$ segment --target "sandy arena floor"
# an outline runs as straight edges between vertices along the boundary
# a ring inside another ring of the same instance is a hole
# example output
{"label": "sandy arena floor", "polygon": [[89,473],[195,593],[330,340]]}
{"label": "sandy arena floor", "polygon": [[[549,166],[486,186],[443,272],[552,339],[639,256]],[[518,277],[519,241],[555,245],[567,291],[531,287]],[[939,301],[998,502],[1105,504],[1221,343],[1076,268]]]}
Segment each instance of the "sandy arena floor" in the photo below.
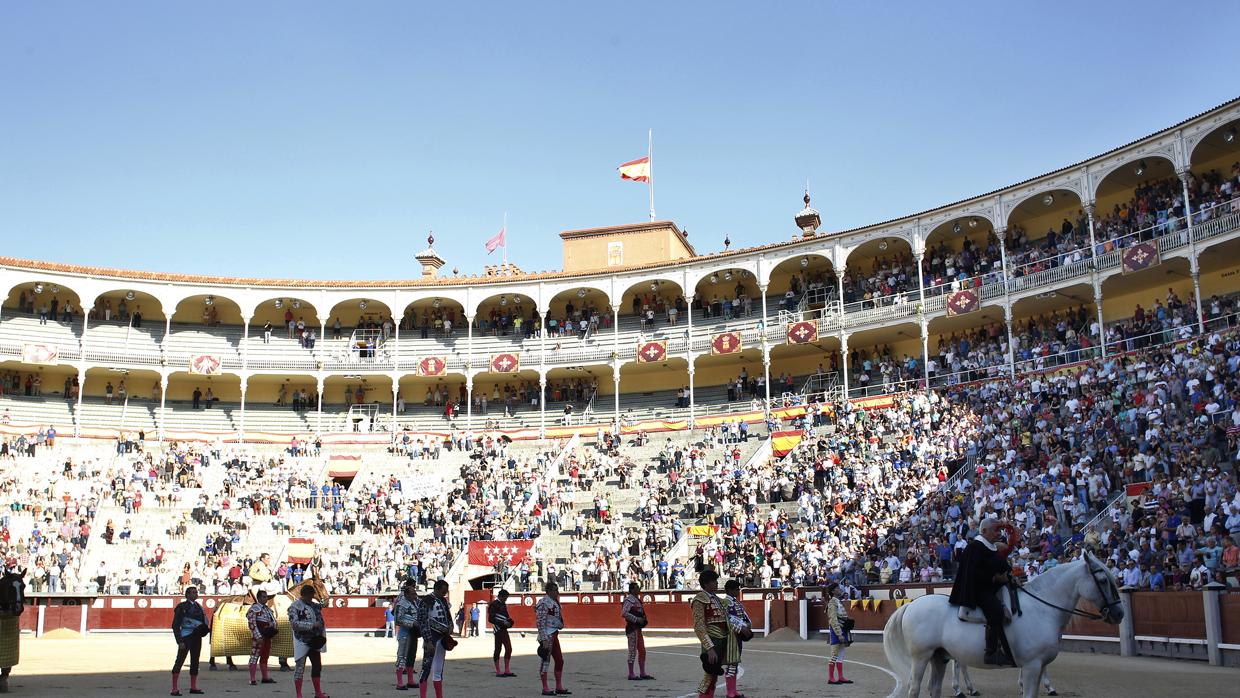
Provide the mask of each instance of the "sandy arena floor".
{"label": "sandy arena floor", "polygon": [[[157,696],[169,694],[169,669],[175,651],[168,634],[94,635],[85,639],[22,639],[22,663],[12,672],[11,691],[24,696]],[[786,696],[888,696],[894,685],[879,643],[859,643],[850,648],[846,668],[854,686],[831,686],[826,683],[825,642],[757,640],[746,646],[739,689],[751,698]],[[683,637],[650,637],[647,669],[657,681],[627,682],[623,638],[614,636],[567,636],[565,640],[567,687],[578,697],[599,698],[640,696],[674,698],[692,696],[701,672],[693,640]],[[1188,695],[1197,698],[1237,695],[1240,671],[1187,662],[1065,653],[1052,666],[1052,678],[1060,695],[1093,698]],[[513,665],[517,678],[495,679],[490,661],[491,637],[465,639],[450,655],[445,674],[445,695],[493,698],[540,696],[533,636],[515,638]],[[324,690],[335,698],[418,695],[394,690],[394,640],[352,635],[331,635],[325,660]],[[209,695],[294,696],[291,673],[273,672],[279,684],[249,687],[243,657],[238,671],[207,671],[204,657],[200,687]],[[973,672],[975,683],[984,696],[1018,696],[1015,670]],[[188,677],[183,674],[182,691],[188,695]],[[307,676],[306,697],[313,695]],[[717,696],[725,694],[720,680]]]}

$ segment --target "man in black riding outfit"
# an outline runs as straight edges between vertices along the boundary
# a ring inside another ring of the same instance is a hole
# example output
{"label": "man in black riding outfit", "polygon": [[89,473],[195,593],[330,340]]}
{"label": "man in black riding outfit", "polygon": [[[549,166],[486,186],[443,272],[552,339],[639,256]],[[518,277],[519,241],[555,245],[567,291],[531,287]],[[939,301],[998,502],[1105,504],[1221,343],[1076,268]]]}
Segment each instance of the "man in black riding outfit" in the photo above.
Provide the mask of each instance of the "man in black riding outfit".
{"label": "man in black riding outfit", "polygon": [[1004,632],[1004,607],[997,594],[1009,581],[1010,566],[1003,554],[1007,548],[1001,521],[993,518],[987,518],[982,521],[979,535],[970,540],[960,558],[958,572],[955,578],[949,601],[953,605],[971,608],[981,608],[986,620],[984,663],[998,665],[1015,665]]}

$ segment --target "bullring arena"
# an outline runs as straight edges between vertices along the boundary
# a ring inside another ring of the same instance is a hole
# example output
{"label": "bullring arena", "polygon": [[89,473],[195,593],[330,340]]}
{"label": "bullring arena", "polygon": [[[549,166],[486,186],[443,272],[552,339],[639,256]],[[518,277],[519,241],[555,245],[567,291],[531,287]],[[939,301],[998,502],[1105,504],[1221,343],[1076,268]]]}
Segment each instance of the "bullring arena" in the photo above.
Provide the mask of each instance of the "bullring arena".
{"label": "bullring arena", "polygon": [[[273,592],[278,642],[290,642],[290,588],[313,584],[327,639],[322,691],[338,698],[392,693],[397,640],[384,636],[385,614],[406,582],[424,597],[443,579],[461,643],[446,656],[445,695],[544,696],[538,673],[536,608],[547,580],[560,585],[565,688],[580,696],[694,696],[703,672],[690,604],[704,566],[740,583],[738,602],[755,637],[745,644],[736,683],[746,696],[891,695],[898,679],[880,643],[889,617],[949,590],[964,548],[990,518],[1002,519],[1024,613],[1062,611],[1049,677],[1060,696],[1234,695],[1240,656],[1240,507],[1235,468],[1240,434],[1240,100],[1234,100],[1099,156],[957,203],[854,230],[828,231],[808,192],[767,245],[702,253],[674,221],[657,221],[562,231],[563,270],[531,273],[505,262],[472,276],[453,269],[428,236],[416,280],[333,282],[175,274],[0,257],[0,490],[7,505],[0,519],[0,666],[12,666],[8,689],[24,695],[163,695],[169,690],[174,612],[186,587],[197,589],[209,625],[198,682],[206,694],[293,695],[293,678],[271,658],[273,684],[249,686],[250,630],[243,616],[258,589]],[[640,586],[650,681],[629,681],[622,605],[628,584]],[[515,677],[495,677],[487,605],[501,588],[510,592]],[[855,683],[828,683],[829,639],[842,615],[856,622],[838,670]],[[981,695],[1017,695],[1016,670],[972,671]],[[1061,609],[1031,593],[1085,569]],[[189,692],[189,666],[175,680]]]}

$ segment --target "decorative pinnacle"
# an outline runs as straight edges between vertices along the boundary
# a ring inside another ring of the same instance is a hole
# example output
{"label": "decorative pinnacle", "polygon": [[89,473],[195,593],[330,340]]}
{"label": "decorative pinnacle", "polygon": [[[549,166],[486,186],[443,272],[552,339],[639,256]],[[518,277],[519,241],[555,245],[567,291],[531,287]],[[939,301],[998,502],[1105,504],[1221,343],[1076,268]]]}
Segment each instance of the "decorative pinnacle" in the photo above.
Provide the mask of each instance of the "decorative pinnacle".
{"label": "decorative pinnacle", "polygon": [[428,247],[433,247],[433,244],[435,239],[433,235],[433,231],[429,231],[428,238]]}

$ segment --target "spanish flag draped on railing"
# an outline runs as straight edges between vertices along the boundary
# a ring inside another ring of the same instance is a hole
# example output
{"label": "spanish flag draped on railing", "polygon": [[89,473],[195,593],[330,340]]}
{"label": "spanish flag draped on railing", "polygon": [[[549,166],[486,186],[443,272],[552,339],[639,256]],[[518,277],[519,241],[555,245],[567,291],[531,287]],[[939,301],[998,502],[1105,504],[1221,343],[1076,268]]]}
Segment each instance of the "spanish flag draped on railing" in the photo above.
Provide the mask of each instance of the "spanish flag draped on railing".
{"label": "spanish flag draped on railing", "polygon": [[798,444],[802,441],[804,434],[803,430],[775,431],[771,436],[772,455],[776,458],[782,458],[795,449]]}
{"label": "spanish flag draped on railing", "polygon": [[286,556],[287,560],[290,564],[308,564],[315,558],[315,542],[313,538],[302,538],[290,537],[288,541]]}

